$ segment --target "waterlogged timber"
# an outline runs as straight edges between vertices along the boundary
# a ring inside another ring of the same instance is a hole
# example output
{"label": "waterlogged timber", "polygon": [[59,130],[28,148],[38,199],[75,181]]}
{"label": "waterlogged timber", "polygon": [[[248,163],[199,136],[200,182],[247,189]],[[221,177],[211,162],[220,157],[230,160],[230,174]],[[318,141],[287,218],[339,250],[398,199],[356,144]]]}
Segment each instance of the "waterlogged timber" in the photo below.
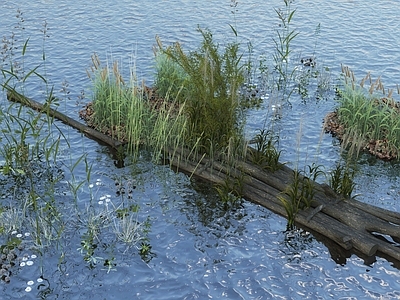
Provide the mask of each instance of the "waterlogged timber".
{"label": "waterlogged timber", "polygon": [[[342,248],[363,257],[381,256],[396,263],[400,263],[400,249],[397,245],[400,241],[400,213],[394,212],[363,203],[354,199],[341,199],[328,185],[312,182],[315,192],[313,199],[309,208],[297,212],[295,216],[295,224],[300,227],[306,228],[334,242]],[[175,169],[213,184],[223,184],[230,178],[239,178],[242,182],[242,197],[247,200],[258,204],[288,219],[288,215],[282,202],[277,198],[292,183],[294,171],[283,164],[279,170],[271,172],[251,163],[250,159],[235,161],[234,166],[225,164],[217,160],[210,160],[204,155],[197,155],[181,149],[171,149],[168,153],[171,166]],[[121,143],[91,128],[72,119],[57,111],[15,92],[8,92],[8,100],[18,102],[31,108],[48,114],[77,129],[84,133],[89,137],[101,141],[114,148],[118,147]],[[248,153],[256,150],[249,148]]]}
{"label": "waterlogged timber", "polygon": [[[346,250],[354,250],[358,253],[368,257],[376,255],[381,255],[389,259],[400,261],[400,248],[394,245],[400,241],[400,214],[372,206],[353,199],[342,200],[329,186],[314,182],[316,192],[310,208],[298,212],[295,218],[296,225],[308,228],[333,241]],[[291,182],[293,175],[293,170],[283,165],[280,170],[273,172],[262,169],[248,161],[237,161],[235,171],[217,162],[211,162],[207,159],[198,157],[199,163],[196,159],[182,161],[178,159],[176,151],[171,164],[181,171],[186,172],[214,184],[222,184],[228,176],[242,176],[241,172],[245,174],[243,178],[243,198],[258,204],[284,217],[288,217],[282,202],[278,200],[278,195],[284,191]],[[389,239],[383,238],[385,236]]]}
{"label": "waterlogged timber", "polygon": [[74,128],[83,133],[90,138],[103,143],[111,147],[116,150],[124,144],[98,131],[75,120],[61,113],[56,110],[51,108],[48,103],[42,104],[23,95],[14,90],[10,89],[7,94],[7,99],[10,101],[20,103],[29,107],[37,111],[43,112],[48,114],[48,115],[57,119]]}

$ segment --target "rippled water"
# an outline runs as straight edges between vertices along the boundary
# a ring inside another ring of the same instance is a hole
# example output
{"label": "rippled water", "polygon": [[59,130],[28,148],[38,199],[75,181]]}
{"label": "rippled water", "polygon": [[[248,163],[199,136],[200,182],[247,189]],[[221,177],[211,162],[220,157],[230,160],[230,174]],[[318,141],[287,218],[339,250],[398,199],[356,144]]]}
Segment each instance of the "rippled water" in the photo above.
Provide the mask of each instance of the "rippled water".
{"label": "rippled water", "polygon": [[[368,263],[353,254],[346,261],[305,231],[285,233],[286,220],[262,208],[247,202],[228,211],[217,202],[211,193],[196,192],[186,175],[172,173],[168,168],[145,163],[117,170],[106,149],[82,137],[73,130],[61,127],[70,136],[74,158],[85,152],[93,164],[92,181],[102,180],[95,197],[110,193],[115,200],[114,178],[132,178],[138,183],[134,196],[139,203],[144,216],[150,215],[152,224],[150,239],[154,257],[146,264],[134,250],[121,255],[116,249],[117,267],[108,273],[100,267],[89,269],[78,252],[80,233],[71,231],[58,249],[51,248],[34,259],[33,266],[16,268],[10,284],[0,283],[3,299],[39,297],[50,299],[221,299],[398,299],[400,295],[400,272],[382,257]],[[14,29],[16,8],[20,8],[24,14],[25,33],[21,40],[30,37],[27,67],[39,64],[42,53],[42,23],[47,20],[49,38],[45,40],[46,75],[59,91],[63,81],[68,81],[71,100],[59,107],[75,118],[80,107],[76,102],[81,91],[91,89],[85,70],[90,64],[90,55],[96,51],[104,60],[109,54],[128,63],[130,58],[136,62],[139,76],[151,82],[153,73],[152,46],[157,33],[166,44],[178,40],[187,48],[193,49],[200,40],[195,26],[209,27],[222,42],[231,36],[228,24],[234,24],[234,16],[231,12],[230,1],[105,1],[87,1],[79,4],[75,1],[12,1],[4,0],[2,4],[1,32],[8,36]],[[292,46],[298,57],[316,54],[318,65],[328,66],[331,83],[338,79],[341,63],[349,65],[360,79],[370,70],[375,78],[381,75],[385,85],[393,87],[400,82],[399,45],[400,8],[394,1],[326,1],[295,1],[292,6],[298,8],[293,22],[300,34]],[[317,101],[311,93],[306,102],[293,98],[291,108],[283,108],[280,130],[283,159],[293,166],[316,162],[329,168],[340,159],[339,149],[330,136],[320,134],[323,115],[335,106],[333,99]],[[399,168],[397,164],[380,162],[363,155],[360,159],[360,174],[357,178],[357,193],[361,193],[364,201],[399,211]],[[273,8],[281,6],[283,1],[240,1],[235,16],[241,42],[251,41],[257,55],[272,52],[274,32],[278,22]],[[247,130],[249,135],[262,126],[268,110],[268,101],[262,109],[250,113]],[[44,86],[36,82],[28,83],[30,96],[40,100]],[[79,198],[79,205],[84,206],[89,197],[89,189],[86,185]],[[77,168],[76,177],[85,177],[85,168]],[[33,280],[32,293],[25,292],[28,280]],[[65,208],[72,207],[66,195]],[[62,153],[68,161],[70,153]],[[26,245],[33,242],[26,236]],[[44,283],[36,282],[39,277],[44,279]],[[319,35],[314,34],[319,23]]]}

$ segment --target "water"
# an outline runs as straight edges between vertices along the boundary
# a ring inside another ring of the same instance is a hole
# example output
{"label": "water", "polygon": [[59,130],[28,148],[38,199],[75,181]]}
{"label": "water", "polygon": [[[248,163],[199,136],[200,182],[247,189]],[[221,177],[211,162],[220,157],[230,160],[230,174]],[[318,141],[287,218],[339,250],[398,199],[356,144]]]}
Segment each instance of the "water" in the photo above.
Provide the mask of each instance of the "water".
{"label": "water", "polygon": [[[149,236],[152,249],[152,258],[146,264],[134,249],[125,250],[119,243],[114,249],[112,243],[100,245],[97,254],[115,260],[117,265],[110,270],[100,264],[93,269],[89,268],[78,248],[85,230],[73,218],[67,219],[65,236],[57,247],[48,247],[42,254],[31,250],[32,237],[24,237],[24,253],[33,266],[14,267],[10,284],[0,283],[3,299],[40,297],[50,299],[202,299],[206,298],[249,299],[363,299],[367,298],[396,299],[400,297],[400,272],[382,257],[368,263],[354,255],[338,261],[334,252],[307,232],[301,231],[285,233],[286,220],[262,208],[247,202],[227,211],[217,202],[211,193],[196,191],[186,176],[173,173],[166,167],[143,163],[117,170],[106,149],[63,125],[58,124],[71,141],[73,152],[65,150],[62,154],[67,164],[86,152],[92,164],[93,204],[96,210],[106,209],[97,201],[108,193],[116,204],[120,199],[115,190],[114,180],[133,180],[137,187],[132,195],[141,207],[140,216],[149,216],[152,224]],[[30,38],[26,63],[28,67],[40,64],[43,46],[42,23],[47,20],[49,37],[45,41],[46,65],[45,71],[60,98],[70,100],[62,102],[61,110],[76,118],[81,105],[77,101],[82,90],[89,94],[90,86],[85,70],[90,64],[90,56],[95,51],[103,60],[111,55],[128,65],[131,59],[136,63],[139,76],[151,84],[153,72],[152,47],[157,33],[165,44],[179,40],[187,50],[195,48],[199,40],[196,25],[210,28],[218,40],[225,41],[232,37],[228,24],[235,24],[229,1],[196,2],[190,1],[120,1],[114,4],[104,1],[87,1],[80,5],[72,1],[40,1],[15,3],[7,0],[2,3],[1,33],[8,36],[14,29],[16,8],[23,11],[25,31],[21,41]],[[372,2],[335,0],[331,1],[295,1],[296,13],[293,21],[300,34],[293,45],[296,57],[316,55],[318,64],[329,67],[329,81],[335,83],[339,75],[341,63],[349,65],[360,79],[370,70],[375,78],[381,75],[385,86],[393,87],[400,82],[399,59],[398,15],[400,8],[391,1]],[[328,169],[340,159],[340,152],[335,141],[330,136],[321,134],[322,117],[336,105],[332,99],[316,101],[312,92],[305,103],[299,97],[292,99],[292,108],[283,107],[280,127],[282,158],[292,167],[305,165],[315,161]],[[257,55],[272,52],[274,31],[278,23],[273,7],[282,6],[282,1],[240,1],[235,16],[240,41],[253,43]],[[356,193],[361,193],[363,201],[399,211],[398,164],[380,162],[362,155]],[[262,127],[271,97],[261,109],[250,113],[247,131],[249,136]],[[74,213],[74,204],[70,203],[66,177],[60,184],[58,197],[66,212]],[[40,100],[45,86],[37,81],[27,82],[30,97]],[[90,199],[91,191],[87,183],[79,193],[78,205],[83,212]],[[82,164],[73,172],[79,181],[87,175]],[[69,96],[59,93],[63,82],[68,82]],[[34,281],[31,292],[24,291],[30,280]],[[111,240],[110,233],[102,235],[105,243]],[[314,33],[320,23],[319,35]]]}

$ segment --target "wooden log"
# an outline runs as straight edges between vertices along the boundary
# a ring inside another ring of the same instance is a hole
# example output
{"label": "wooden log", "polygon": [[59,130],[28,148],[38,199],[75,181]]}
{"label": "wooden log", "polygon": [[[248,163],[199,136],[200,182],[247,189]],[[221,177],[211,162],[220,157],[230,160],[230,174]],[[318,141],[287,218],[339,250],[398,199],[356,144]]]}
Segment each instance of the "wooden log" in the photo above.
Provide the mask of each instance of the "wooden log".
{"label": "wooden log", "polygon": [[[354,248],[368,256],[374,255],[379,247],[374,239],[355,231],[351,236],[347,227],[340,222],[333,218],[326,216],[321,217],[321,214],[316,216],[311,220],[308,220],[308,211],[299,211],[295,219],[296,223],[301,226],[303,225],[308,226],[319,233],[331,239],[341,246],[345,249],[351,249],[354,245]],[[254,178],[243,178],[244,182],[243,197],[248,200],[261,205],[278,214],[287,217],[287,214],[282,204],[277,197],[281,191],[275,188],[265,184],[265,181],[272,182],[274,186],[282,187],[286,185],[277,184],[277,181],[261,175],[257,173],[258,177],[264,181]],[[213,178],[215,174],[211,175],[211,167],[203,167],[208,165],[208,160],[204,159],[198,168],[201,171],[199,175],[203,180],[207,180],[213,183]],[[214,162],[215,172],[220,172],[226,177],[227,169],[218,162]],[[287,169],[282,172],[291,173]],[[192,164],[192,168],[197,176],[196,172]],[[207,171],[210,177],[206,176]],[[225,177],[218,176],[221,179]],[[255,171],[256,167],[251,170]]]}
{"label": "wooden log", "polygon": [[347,200],[354,206],[368,213],[380,218],[380,219],[385,220],[394,224],[396,224],[400,226],[400,213],[391,211],[365,203],[363,203],[358,201],[354,201],[351,199]]}
{"label": "wooden log", "polygon": [[[386,226],[386,232],[397,235],[396,226],[387,222],[352,205],[355,201],[339,201],[340,199],[328,186],[315,183],[316,193],[316,199],[313,203],[313,207],[320,207],[319,211],[314,212],[313,216],[309,218],[314,208],[298,212],[295,221],[297,226],[308,228],[328,238],[347,250],[352,249],[366,257],[374,256],[378,251],[400,261],[400,249],[382,241],[370,234],[367,229],[376,228],[370,225],[371,218],[379,228]],[[236,163],[237,170],[216,161],[210,163],[210,159],[203,159],[197,166],[197,170],[201,170],[201,179],[213,182],[212,176],[218,175],[220,181],[227,176],[241,176],[244,172],[243,183],[243,198],[263,206],[280,215],[287,217],[285,209],[277,197],[290,183],[293,176],[293,170],[284,166],[279,170],[273,173],[264,170],[247,162],[240,161]],[[197,177],[196,168],[192,167],[193,174]],[[392,213],[392,221],[398,216]],[[188,155],[184,151],[182,155]],[[380,216],[384,212],[380,210]]]}
{"label": "wooden log", "polygon": [[[316,218],[308,222],[306,221],[307,217],[307,212],[305,211],[299,213],[296,218],[296,224],[301,226],[302,225],[307,224],[309,228],[323,235],[332,240],[345,249],[350,250],[353,246],[351,242],[351,238],[346,234],[342,231],[339,230],[336,226],[332,226],[329,221],[334,222],[334,219],[329,220],[324,217],[322,223],[320,217],[316,217]],[[287,217],[286,212],[282,204],[274,200],[275,196],[267,193],[247,186],[244,192],[244,197],[248,200],[258,204],[282,216]],[[368,251],[370,252],[370,248]]]}
{"label": "wooden log", "polygon": [[[400,214],[376,207],[351,199],[342,201],[328,186],[323,184],[313,183],[315,190],[315,198],[310,208],[298,212],[295,218],[295,224],[301,227],[309,228],[315,232],[333,241],[338,245],[347,250],[354,249],[356,253],[369,257],[379,253],[389,259],[400,262],[400,248],[370,233],[378,233],[390,236],[396,241],[400,240]],[[233,167],[216,160],[211,160],[203,155],[195,155],[184,149],[175,149],[168,152],[171,166],[178,170],[214,184],[223,184],[230,177],[243,178],[243,198],[258,204],[284,217],[288,217],[285,208],[277,196],[284,191],[293,180],[293,170],[283,165],[280,170],[273,172],[266,171],[248,161],[242,160],[236,161]],[[51,108],[47,104],[43,105],[13,91],[8,91],[8,99],[28,106],[36,110],[44,112],[83,132],[89,137],[102,142],[116,149],[123,144],[85,125],[78,122]]]}
{"label": "wooden log", "polygon": [[14,90],[8,90],[7,95],[8,100],[14,102],[20,103],[29,107],[37,111],[46,113],[50,116],[55,118],[72,127],[83,133],[90,138],[103,143],[115,149],[117,149],[124,144],[100,132],[77,121],[51,108],[50,108],[48,104],[42,104],[31,99],[19,93]]}

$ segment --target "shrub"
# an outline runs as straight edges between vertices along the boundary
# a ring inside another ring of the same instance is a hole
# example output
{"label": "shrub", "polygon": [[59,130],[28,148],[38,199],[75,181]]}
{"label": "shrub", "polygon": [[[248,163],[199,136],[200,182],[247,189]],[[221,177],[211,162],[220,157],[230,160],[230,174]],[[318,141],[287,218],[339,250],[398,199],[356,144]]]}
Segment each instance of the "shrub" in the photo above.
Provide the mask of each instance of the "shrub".
{"label": "shrub", "polygon": [[186,54],[179,43],[175,43],[164,50],[159,42],[160,49],[173,63],[164,68],[160,67],[156,68],[163,71],[171,66],[175,71],[170,74],[158,73],[156,82],[171,86],[172,95],[176,90],[177,84],[181,84],[186,102],[185,111],[188,116],[190,139],[192,145],[198,144],[208,153],[226,147],[232,137],[241,136],[241,128],[238,91],[244,80],[238,43],[227,44],[223,52],[219,52],[219,45],[213,39],[212,33],[208,30],[198,29],[203,39],[198,50]]}

